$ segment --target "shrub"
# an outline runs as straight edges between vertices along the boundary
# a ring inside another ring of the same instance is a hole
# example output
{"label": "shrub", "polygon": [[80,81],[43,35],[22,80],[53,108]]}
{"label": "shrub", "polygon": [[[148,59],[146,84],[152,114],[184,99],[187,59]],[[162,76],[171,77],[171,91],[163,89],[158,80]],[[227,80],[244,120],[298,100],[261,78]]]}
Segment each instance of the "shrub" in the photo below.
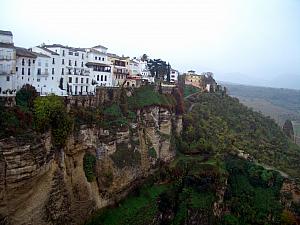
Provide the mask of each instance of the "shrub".
{"label": "shrub", "polygon": [[83,162],[83,167],[85,174],[86,177],[88,182],[90,182],[94,181],[96,177],[95,173],[96,157],[93,155],[89,153],[87,153],[84,155]]}
{"label": "shrub", "polygon": [[23,86],[16,94],[16,105],[22,107],[20,108],[32,109],[34,105],[34,101],[37,96],[38,96],[37,92],[35,88],[29,84],[25,84],[27,85],[23,85]]}

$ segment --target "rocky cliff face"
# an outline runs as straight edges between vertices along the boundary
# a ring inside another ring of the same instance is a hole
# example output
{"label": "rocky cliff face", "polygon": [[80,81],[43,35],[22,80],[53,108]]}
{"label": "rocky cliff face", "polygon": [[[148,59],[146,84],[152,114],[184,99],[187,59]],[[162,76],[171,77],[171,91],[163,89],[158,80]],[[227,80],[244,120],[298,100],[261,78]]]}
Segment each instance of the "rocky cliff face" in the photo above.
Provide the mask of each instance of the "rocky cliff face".
{"label": "rocky cliff face", "polygon": [[[153,106],[139,110],[137,114],[137,122],[124,127],[106,130],[95,126],[83,126],[78,130],[68,137],[67,144],[64,149],[54,150],[51,145],[51,137],[49,133],[39,136],[31,133],[30,141],[20,141],[13,137],[0,141],[0,224],[46,224],[80,224],[95,210],[114,203],[127,194],[141,178],[146,177],[154,171],[159,161],[168,162],[175,156],[175,152],[172,141],[174,133],[181,131],[181,117],[176,116],[167,109]],[[88,154],[96,158],[93,173],[93,179],[88,182],[84,169],[84,157]]]}

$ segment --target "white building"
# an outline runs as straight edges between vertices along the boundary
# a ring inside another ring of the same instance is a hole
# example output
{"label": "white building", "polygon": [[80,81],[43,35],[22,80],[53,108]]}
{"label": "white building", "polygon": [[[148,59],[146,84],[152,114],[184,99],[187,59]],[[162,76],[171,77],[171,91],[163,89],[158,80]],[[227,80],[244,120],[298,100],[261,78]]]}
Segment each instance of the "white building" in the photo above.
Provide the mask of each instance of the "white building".
{"label": "white building", "polygon": [[16,58],[16,51],[13,42],[13,36],[11,32],[9,31],[4,31],[0,30],[0,96],[4,96],[15,95],[16,91],[15,82],[15,78]]}
{"label": "white building", "polygon": [[37,89],[41,92],[45,92],[52,93],[59,96],[65,96],[67,95],[67,91],[63,89],[63,78],[60,72],[60,58],[59,54],[44,47],[40,46],[36,46],[36,47],[31,48],[32,52],[39,53],[39,56],[43,57],[40,60],[42,61],[44,57],[41,56],[48,56],[47,62],[48,64],[48,68],[47,66],[49,76],[42,76],[44,75],[39,76],[39,79],[37,85]]}
{"label": "white building", "polygon": [[170,83],[177,83],[178,81],[179,72],[177,70],[171,69],[170,74]]}
{"label": "white building", "polygon": [[54,44],[52,45],[44,45],[43,47],[52,51],[59,54],[58,70],[61,75],[62,80],[61,81],[62,85],[62,89],[67,91],[68,94],[73,95],[84,95],[93,94],[94,90],[92,86],[92,77],[90,76],[90,72],[89,68],[84,64],[86,64],[87,54],[84,48],[76,48],[65,46],[58,44]]}
{"label": "white building", "polygon": [[113,86],[120,86],[124,85],[129,75],[129,64],[130,58],[128,57],[121,56],[123,57],[121,57],[115,54],[109,53],[107,53],[108,57],[108,59],[110,62],[112,66],[113,80]]}
{"label": "white building", "polygon": [[92,79],[92,84],[94,88],[94,92],[97,86],[104,86],[109,87],[113,86],[111,63],[108,59],[107,54],[107,48],[103,46],[99,45],[92,48],[90,48],[86,49],[87,55],[87,61],[86,65],[90,70],[90,75]]}

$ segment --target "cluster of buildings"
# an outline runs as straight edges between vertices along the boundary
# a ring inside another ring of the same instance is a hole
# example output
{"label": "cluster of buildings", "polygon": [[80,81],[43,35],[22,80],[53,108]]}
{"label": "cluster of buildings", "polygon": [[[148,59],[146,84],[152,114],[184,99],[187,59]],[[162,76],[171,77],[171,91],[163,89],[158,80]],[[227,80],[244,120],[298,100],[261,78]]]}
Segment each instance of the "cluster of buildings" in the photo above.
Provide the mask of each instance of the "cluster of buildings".
{"label": "cluster of buildings", "polygon": [[193,70],[191,70],[184,74],[183,73],[184,79],[184,83],[187,85],[193,86],[198,88],[202,90],[202,91],[213,92],[214,92],[219,88],[216,82],[213,77],[213,73],[209,72],[204,72],[200,74],[198,74]]}
{"label": "cluster of buildings", "polygon": [[[151,74],[147,66],[147,62],[140,59],[121,56],[114,54],[108,53],[106,47],[100,45],[89,48],[76,48],[58,44],[46,45],[45,44],[27,49],[15,46],[13,42],[13,34],[9,31],[0,31],[0,96],[12,96],[26,84],[34,86],[40,95],[44,95],[55,94],[60,96],[73,95],[93,95],[99,86],[108,87],[118,87],[123,86],[138,87],[144,83],[154,83],[154,78]],[[172,69],[171,74],[171,83],[176,83],[178,79],[178,71]]]}

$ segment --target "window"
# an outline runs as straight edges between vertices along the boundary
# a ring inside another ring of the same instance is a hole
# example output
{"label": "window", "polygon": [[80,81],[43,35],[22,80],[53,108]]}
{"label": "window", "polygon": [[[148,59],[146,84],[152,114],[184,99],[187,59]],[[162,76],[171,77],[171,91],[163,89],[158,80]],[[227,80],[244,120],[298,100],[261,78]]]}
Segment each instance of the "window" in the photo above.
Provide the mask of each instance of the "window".
{"label": "window", "polygon": [[69,51],[69,55],[73,55],[73,52],[71,51]]}
{"label": "window", "polygon": [[25,60],[23,58],[22,60],[22,66],[26,65],[25,64]]}
{"label": "window", "polygon": [[77,52],[75,52],[75,56],[79,56],[79,53]]}
{"label": "window", "polygon": [[104,80],[107,81],[107,76],[105,74]]}
{"label": "window", "polygon": [[16,67],[16,72],[18,72],[18,67]]}
{"label": "window", "polygon": [[31,60],[29,58],[28,62],[28,66],[31,66]]}
{"label": "window", "polygon": [[54,80],[54,77],[52,77],[52,80]]}
{"label": "window", "polygon": [[69,60],[69,66],[73,65],[72,64],[71,60]]}
{"label": "window", "polygon": [[37,75],[41,75],[41,68],[38,68],[37,73]]}
{"label": "window", "polygon": [[30,71],[31,72],[29,67],[28,70],[28,75],[30,75]]}
{"label": "window", "polygon": [[65,50],[63,50],[62,53],[63,56],[65,56]]}
{"label": "window", "polygon": [[103,75],[101,75],[101,81],[103,81]]}
{"label": "window", "polygon": [[35,60],[33,60],[33,64],[35,64]]}
{"label": "window", "polygon": [[75,66],[77,66],[77,61],[75,61]]}
{"label": "window", "polygon": [[52,64],[55,64],[55,58],[52,58]]}
{"label": "window", "polygon": [[84,54],[82,52],[82,59],[84,59]]}
{"label": "window", "polygon": [[102,61],[106,60],[104,59],[106,58],[102,58]]}
{"label": "window", "polygon": [[62,65],[64,65],[64,59],[62,59]]}
{"label": "window", "polygon": [[52,70],[52,75],[54,75],[55,71],[53,67]]}
{"label": "window", "polygon": [[81,78],[81,83],[83,83],[83,80],[85,79]]}
{"label": "window", "polygon": [[40,79],[37,79],[37,82],[40,82]]}
{"label": "window", "polygon": [[22,68],[22,75],[24,75],[24,68]]}
{"label": "window", "polygon": [[88,86],[86,86],[86,92],[88,92]]}
{"label": "window", "polygon": [[97,81],[99,81],[99,75],[97,75]]}
{"label": "window", "polygon": [[78,83],[78,78],[76,78],[75,81],[75,83]]}
{"label": "window", "polygon": [[83,67],[83,62],[81,62],[81,67]]}
{"label": "window", "polygon": [[69,77],[69,83],[72,83],[72,77]]}
{"label": "window", "polygon": [[89,78],[86,78],[86,82],[88,85],[89,81]]}
{"label": "window", "polygon": [[62,73],[60,74],[64,75],[64,68],[62,68]]}
{"label": "window", "polygon": [[97,60],[97,56],[95,56],[95,60]]}
{"label": "window", "polygon": [[10,81],[10,76],[7,76],[6,79],[6,81]]}

